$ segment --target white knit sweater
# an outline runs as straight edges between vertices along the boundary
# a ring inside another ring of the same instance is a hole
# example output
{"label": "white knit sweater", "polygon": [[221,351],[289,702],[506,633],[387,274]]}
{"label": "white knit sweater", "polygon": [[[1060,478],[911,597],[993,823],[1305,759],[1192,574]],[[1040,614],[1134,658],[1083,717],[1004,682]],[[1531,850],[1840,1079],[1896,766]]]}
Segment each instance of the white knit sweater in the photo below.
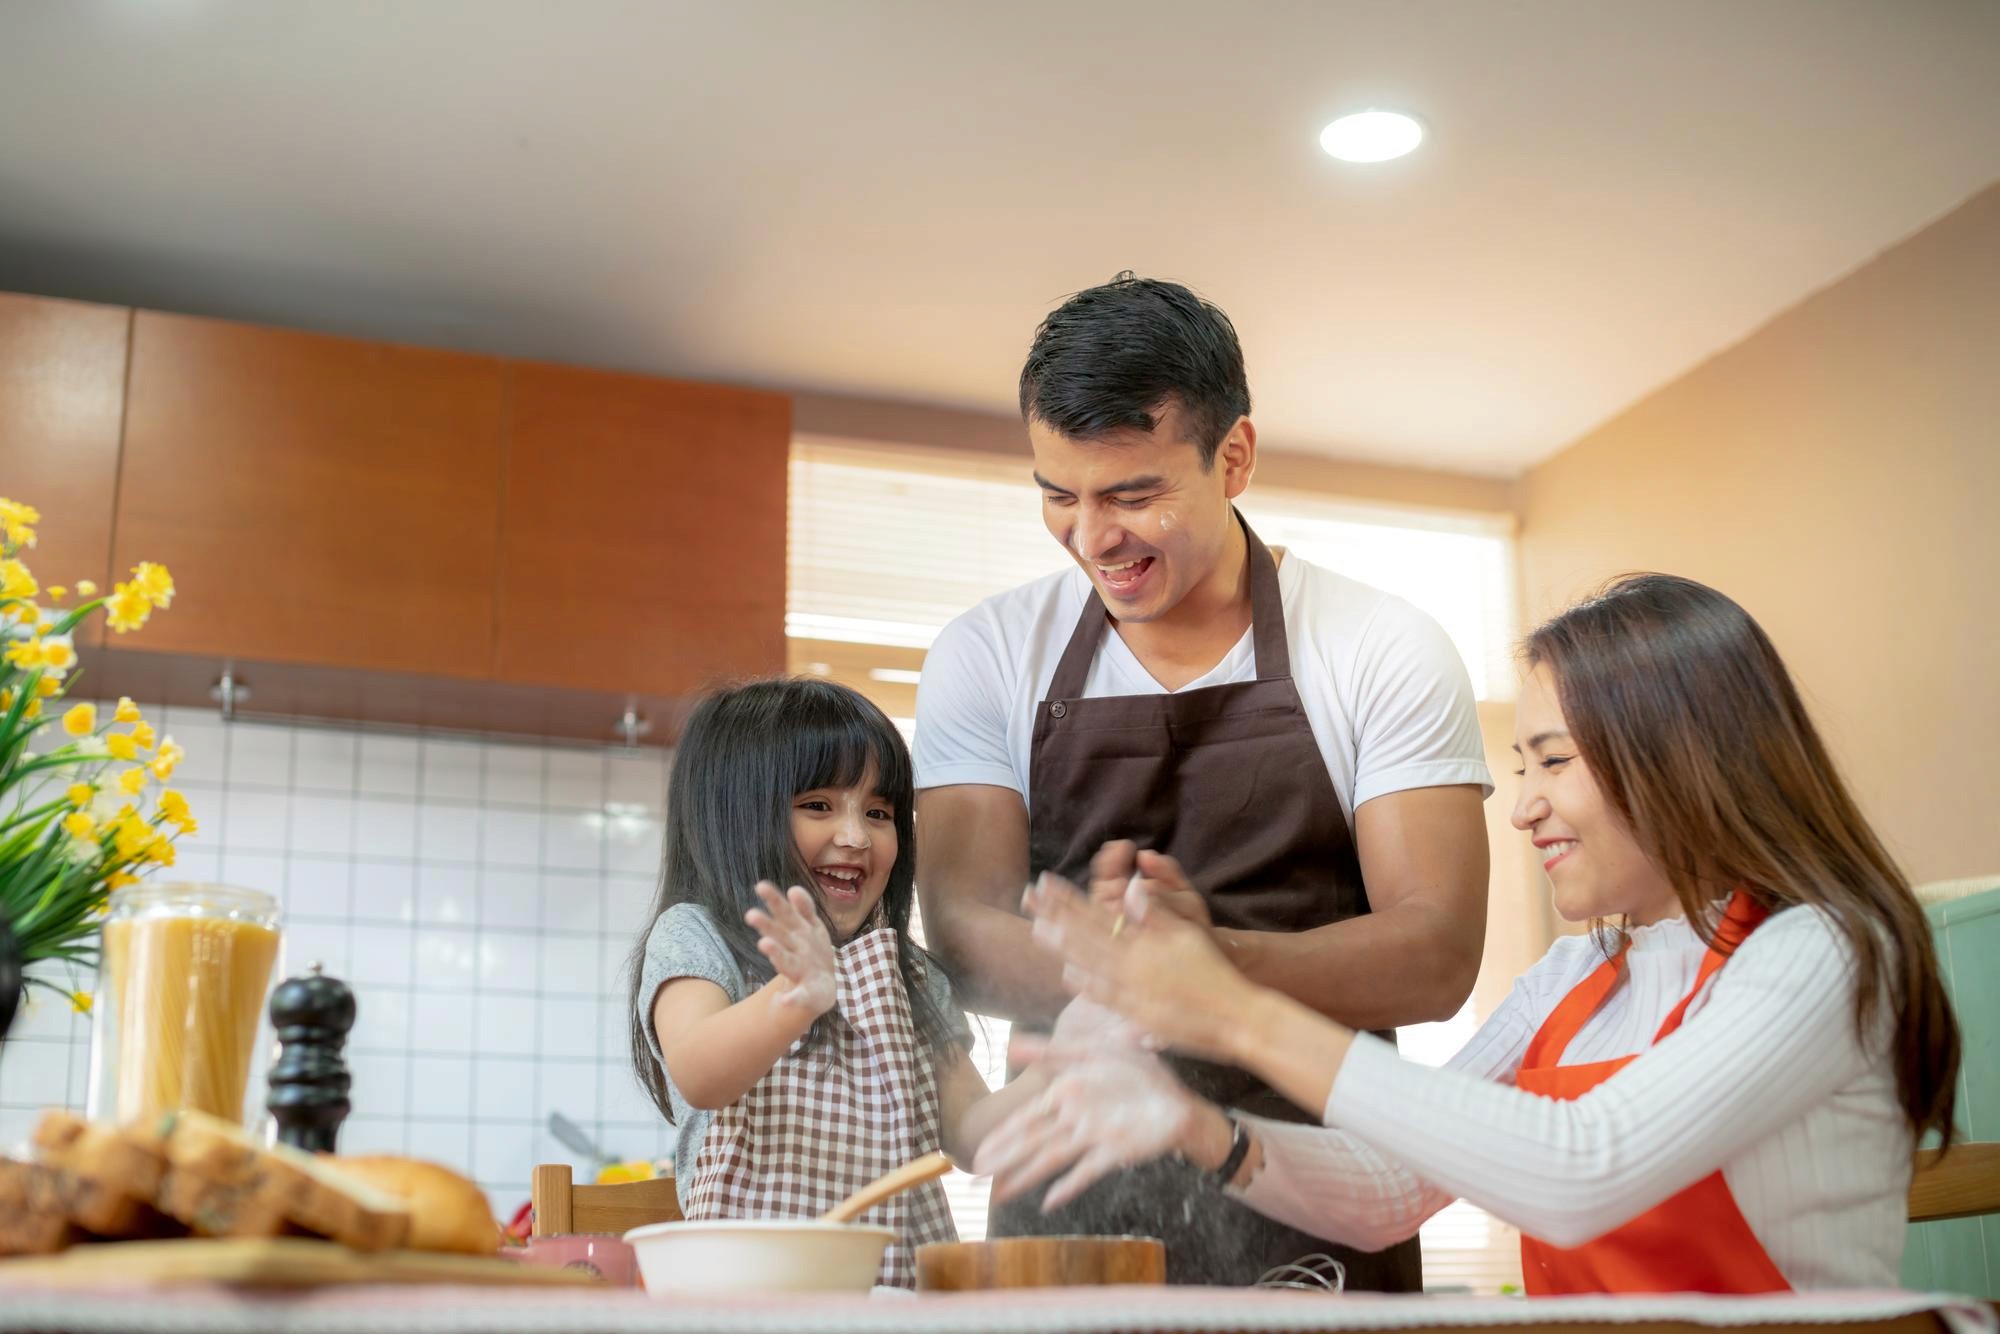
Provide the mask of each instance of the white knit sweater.
{"label": "white knit sweater", "polygon": [[1770,1257],[1795,1289],[1897,1284],[1913,1143],[1898,1102],[1884,1008],[1866,1052],[1853,1028],[1851,955],[1833,924],[1812,909],[1794,908],[1768,918],[1713,978],[1674,1035],[1649,1047],[1660,1023],[1691,987],[1706,949],[1683,918],[1632,931],[1628,978],[1570,1044],[1560,1064],[1575,1065],[1643,1053],[1604,1084],[1568,1103],[1524,1093],[1510,1082],[1530,1040],[1558,1002],[1604,960],[1588,937],[1560,938],[1446,1068],[1434,1070],[1401,1060],[1386,1042],[1359,1036],[1332,1087],[1323,1128],[1257,1121],[1267,1160],[1243,1198],[1264,1214],[1345,1244],[1372,1250],[1413,1234],[1421,1222],[1460,1196],[1552,1245],[1575,1246],[1610,1230],[1721,1167],[1738,1207]]}

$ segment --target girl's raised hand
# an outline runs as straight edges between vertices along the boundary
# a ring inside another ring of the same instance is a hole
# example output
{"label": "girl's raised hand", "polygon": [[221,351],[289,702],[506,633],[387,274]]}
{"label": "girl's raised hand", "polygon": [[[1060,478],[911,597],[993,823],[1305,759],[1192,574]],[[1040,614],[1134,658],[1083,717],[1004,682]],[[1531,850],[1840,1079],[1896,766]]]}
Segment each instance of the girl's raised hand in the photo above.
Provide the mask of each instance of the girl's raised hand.
{"label": "girl's raised hand", "polygon": [[837,996],[836,957],[832,942],[809,891],[794,885],[787,894],[781,894],[771,882],[760,882],[754,890],[765,907],[747,911],[745,921],[759,932],[758,950],[771,961],[778,974],[792,985],[776,998],[779,1005],[798,1008],[816,1016],[832,1008]]}

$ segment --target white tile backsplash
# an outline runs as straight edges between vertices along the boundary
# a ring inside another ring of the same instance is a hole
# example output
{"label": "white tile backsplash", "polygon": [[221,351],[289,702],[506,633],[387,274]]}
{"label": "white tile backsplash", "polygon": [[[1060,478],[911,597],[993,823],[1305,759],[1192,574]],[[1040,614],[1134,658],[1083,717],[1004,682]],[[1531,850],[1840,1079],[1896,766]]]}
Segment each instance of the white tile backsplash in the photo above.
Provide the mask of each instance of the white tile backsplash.
{"label": "white tile backsplash", "polygon": [[[295,975],[316,961],[355,988],[358,1020],[347,1047],[354,1107],[341,1147],[424,1156],[475,1175],[499,1208],[525,1200],[532,1163],[559,1160],[541,1125],[557,1109],[619,1153],[657,1154],[672,1138],[630,1075],[621,969],[653,897],[667,774],[666,754],[244,721],[224,725],[212,710],[147,708],[148,718],[188,750],[176,778],[202,824],[198,837],[181,842],[171,878],[219,880],[276,894],[285,908],[284,968]],[[39,991],[0,1051],[0,1150],[26,1137],[41,1106],[83,1106],[90,1021]]]}

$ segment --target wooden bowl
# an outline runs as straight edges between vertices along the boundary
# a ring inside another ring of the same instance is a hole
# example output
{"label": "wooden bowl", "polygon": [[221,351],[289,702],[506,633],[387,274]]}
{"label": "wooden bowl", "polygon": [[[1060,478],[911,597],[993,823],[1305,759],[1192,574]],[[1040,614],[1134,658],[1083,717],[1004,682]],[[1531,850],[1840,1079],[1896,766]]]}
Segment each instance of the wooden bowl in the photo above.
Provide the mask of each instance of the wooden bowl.
{"label": "wooden bowl", "polygon": [[915,1257],[918,1291],[952,1291],[1125,1284],[1164,1284],[1166,1275],[1166,1247],[1159,1239],[1130,1236],[1058,1236],[1012,1238],[975,1242],[929,1244],[918,1248]]}

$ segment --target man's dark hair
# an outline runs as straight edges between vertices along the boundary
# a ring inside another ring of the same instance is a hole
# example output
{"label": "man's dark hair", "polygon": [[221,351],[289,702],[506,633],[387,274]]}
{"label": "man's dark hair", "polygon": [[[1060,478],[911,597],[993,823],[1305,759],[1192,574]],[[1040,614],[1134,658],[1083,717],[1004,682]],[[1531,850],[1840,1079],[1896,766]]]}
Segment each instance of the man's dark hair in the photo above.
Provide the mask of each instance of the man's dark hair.
{"label": "man's dark hair", "polygon": [[1251,411],[1242,351],[1233,325],[1221,310],[1178,283],[1139,278],[1125,270],[1108,283],[1076,293],[1045,318],[1036,333],[1020,377],[1019,396],[1023,420],[1039,420],[1063,436],[1088,442],[1125,428],[1153,431],[1168,408],[1179,406],[1206,469],[1234,422]]}

